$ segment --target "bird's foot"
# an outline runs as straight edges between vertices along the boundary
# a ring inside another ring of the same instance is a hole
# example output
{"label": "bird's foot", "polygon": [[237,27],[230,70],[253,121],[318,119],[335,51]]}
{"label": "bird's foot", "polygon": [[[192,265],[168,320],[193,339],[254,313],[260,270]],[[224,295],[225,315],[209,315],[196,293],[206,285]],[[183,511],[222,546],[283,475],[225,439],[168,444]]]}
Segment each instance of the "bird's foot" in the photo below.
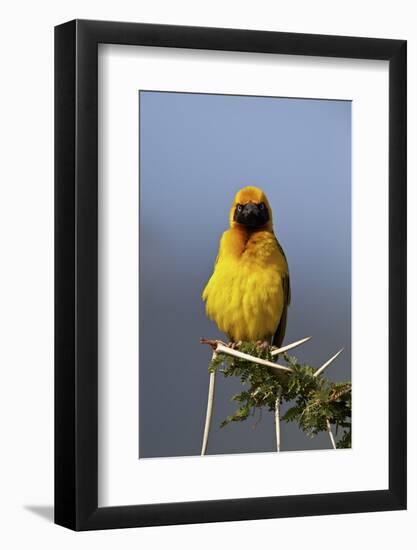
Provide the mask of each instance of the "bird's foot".
{"label": "bird's foot", "polygon": [[241,342],[230,342],[226,345],[231,349],[237,349],[239,347],[240,343]]}
{"label": "bird's foot", "polygon": [[270,344],[266,341],[259,340],[256,342],[256,346],[262,350],[265,350],[269,348]]}

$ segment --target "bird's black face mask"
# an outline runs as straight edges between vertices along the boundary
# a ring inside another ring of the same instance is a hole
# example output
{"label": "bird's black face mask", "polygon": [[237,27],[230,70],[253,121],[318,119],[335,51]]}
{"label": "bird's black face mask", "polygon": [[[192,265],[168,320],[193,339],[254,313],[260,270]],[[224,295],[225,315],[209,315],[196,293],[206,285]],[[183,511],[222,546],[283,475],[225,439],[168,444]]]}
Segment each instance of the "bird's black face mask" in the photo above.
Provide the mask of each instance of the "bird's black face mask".
{"label": "bird's black face mask", "polygon": [[252,203],[248,203],[244,205],[238,204],[236,206],[234,214],[234,221],[247,227],[251,229],[256,229],[266,224],[269,220],[269,213],[266,206],[263,202],[258,204]]}

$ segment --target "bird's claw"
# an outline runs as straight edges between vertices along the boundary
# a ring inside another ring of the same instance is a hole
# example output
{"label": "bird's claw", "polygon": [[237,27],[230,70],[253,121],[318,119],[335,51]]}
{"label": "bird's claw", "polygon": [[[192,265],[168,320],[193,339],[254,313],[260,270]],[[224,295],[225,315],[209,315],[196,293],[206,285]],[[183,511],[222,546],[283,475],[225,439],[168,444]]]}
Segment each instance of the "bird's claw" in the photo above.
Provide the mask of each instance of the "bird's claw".
{"label": "bird's claw", "polygon": [[264,350],[268,349],[269,347],[269,343],[266,341],[259,340],[256,342],[256,346],[261,349]]}

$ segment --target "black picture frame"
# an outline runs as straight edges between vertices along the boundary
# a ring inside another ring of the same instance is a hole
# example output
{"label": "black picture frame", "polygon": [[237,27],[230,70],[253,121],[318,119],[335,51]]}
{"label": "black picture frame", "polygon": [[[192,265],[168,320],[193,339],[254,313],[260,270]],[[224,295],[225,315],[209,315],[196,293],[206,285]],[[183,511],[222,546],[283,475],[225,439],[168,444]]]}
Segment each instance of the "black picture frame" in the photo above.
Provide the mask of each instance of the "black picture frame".
{"label": "black picture frame", "polygon": [[[55,27],[55,523],[76,530],[85,530],[284,517],[395,510],[406,509],[406,40],[394,40],[213,28],[206,28],[98,21],[74,20]],[[102,43],[347,58],[389,60],[389,488],[385,490],[205,501],[110,507],[98,507],[98,352],[97,348],[98,322],[98,130],[98,45]]]}

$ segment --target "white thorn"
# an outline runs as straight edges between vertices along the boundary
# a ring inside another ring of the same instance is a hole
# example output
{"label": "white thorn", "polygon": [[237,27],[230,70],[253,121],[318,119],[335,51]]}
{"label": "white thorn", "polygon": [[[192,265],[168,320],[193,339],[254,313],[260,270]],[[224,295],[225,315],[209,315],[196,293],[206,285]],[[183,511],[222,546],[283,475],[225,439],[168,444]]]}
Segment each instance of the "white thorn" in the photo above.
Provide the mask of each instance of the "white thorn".
{"label": "white thorn", "polygon": [[274,356],[294,348],[308,341],[313,337],[309,336],[302,339],[277,349],[274,349],[271,353],[272,356]]}
{"label": "white thorn", "polygon": [[334,437],[331,427],[330,421],[327,418],[326,420],[327,430],[330,438],[333,449],[337,449],[336,443]]}
{"label": "white thorn", "polygon": [[262,365],[277,369],[283,371],[292,372],[292,369],[260,358],[256,357],[250,355],[233,349],[223,345],[224,344],[218,344],[216,348],[216,353],[222,353],[239,358]]}
{"label": "white thorn", "polygon": [[280,452],[280,444],[281,440],[280,427],[280,406],[281,390],[279,390],[275,401],[275,415],[274,413],[275,420],[275,424],[276,442],[277,452]]}
{"label": "white thorn", "polygon": [[343,351],[343,348],[342,348],[333,356],[325,363],[318,369],[316,371],[313,376],[316,377],[324,371]]}
{"label": "white thorn", "polygon": [[[210,373],[208,397],[206,416],[202,446],[201,455],[203,457],[206,453],[209,435],[211,424],[213,409],[213,405],[215,389],[216,375],[216,370]],[[216,352],[213,352],[212,360],[216,359]]]}

